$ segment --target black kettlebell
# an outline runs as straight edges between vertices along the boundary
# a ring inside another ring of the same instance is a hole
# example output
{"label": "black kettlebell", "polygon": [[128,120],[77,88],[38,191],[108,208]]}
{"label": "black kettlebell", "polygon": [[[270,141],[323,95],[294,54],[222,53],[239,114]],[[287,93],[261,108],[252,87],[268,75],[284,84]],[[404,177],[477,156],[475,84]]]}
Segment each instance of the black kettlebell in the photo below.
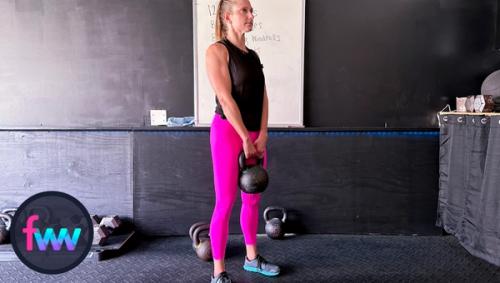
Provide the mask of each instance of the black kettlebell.
{"label": "black kettlebell", "polygon": [[267,172],[263,167],[263,159],[259,158],[257,164],[253,165],[247,166],[244,151],[242,151],[239,156],[239,166],[240,170],[239,185],[240,188],[243,192],[251,194],[262,193],[266,189],[269,180]]}
{"label": "black kettlebell", "polygon": [[200,233],[205,231],[209,232],[210,225],[206,224],[198,226],[194,231],[193,234],[193,247],[198,257],[199,258],[205,261],[210,261],[212,258],[211,245],[210,240],[208,237],[204,239],[201,239],[200,234]]}
{"label": "black kettlebell", "polygon": [[[285,208],[280,207],[270,206],[265,209],[263,215],[266,222],[265,229],[267,236],[271,238],[272,239],[279,239],[283,238],[285,232],[284,229],[284,225],[286,220],[287,214]],[[269,220],[269,219],[268,215],[270,211],[274,211],[275,210],[280,210],[282,214],[282,218],[281,219],[277,218],[273,218]]]}
{"label": "black kettlebell", "polygon": [[4,213],[0,213],[0,244],[3,244],[8,242],[9,234],[10,227],[12,222],[12,218],[11,215]]}

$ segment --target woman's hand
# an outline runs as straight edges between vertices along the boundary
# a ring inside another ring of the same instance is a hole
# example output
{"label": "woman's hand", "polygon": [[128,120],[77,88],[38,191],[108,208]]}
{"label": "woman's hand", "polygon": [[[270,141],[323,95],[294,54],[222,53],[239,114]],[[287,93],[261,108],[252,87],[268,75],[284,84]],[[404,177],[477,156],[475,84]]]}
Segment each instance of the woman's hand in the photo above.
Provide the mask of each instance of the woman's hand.
{"label": "woman's hand", "polygon": [[257,156],[260,158],[263,158],[266,148],[267,142],[267,134],[259,134],[258,138],[255,140],[254,144],[257,152]]}
{"label": "woman's hand", "polygon": [[246,159],[249,159],[254,157],[257,156],[258,153],[254,145],[250,139],[251,138],[247,138],[247,139],[243,141],[243,148],[245,155]]}

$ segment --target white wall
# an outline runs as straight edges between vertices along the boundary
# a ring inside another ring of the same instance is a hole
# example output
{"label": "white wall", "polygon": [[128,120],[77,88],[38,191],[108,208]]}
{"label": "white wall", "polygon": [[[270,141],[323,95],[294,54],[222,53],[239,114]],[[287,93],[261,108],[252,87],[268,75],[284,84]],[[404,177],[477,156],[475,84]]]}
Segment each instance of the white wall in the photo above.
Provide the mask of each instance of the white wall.
{"label": "white wall", "polygon": [[[254,30],[246,35],[247,47],[255,50],[258,54],[264,67],[264,71],[269,99],[269,126],[303,126],[303,80],[304,34],[305,0],[251,0],[256,16],[254,20]],[[196,125],[201,126],[209,126],[212,119],[215,107],[215,95],[206,75],[205,60],[205,52],[209,45],[215,41],[214,29],[215,25],[215,13],[218,1],[214,0],[193,0],[194,38],[195,90],[195,109]]]}

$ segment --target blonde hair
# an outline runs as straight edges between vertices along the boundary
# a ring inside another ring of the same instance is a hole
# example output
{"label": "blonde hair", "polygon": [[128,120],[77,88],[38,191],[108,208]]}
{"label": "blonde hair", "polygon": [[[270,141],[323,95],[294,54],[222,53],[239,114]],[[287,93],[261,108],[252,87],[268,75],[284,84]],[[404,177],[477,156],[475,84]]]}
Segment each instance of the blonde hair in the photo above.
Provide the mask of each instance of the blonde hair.
{"label": "blonde hair", "polygon": [[234,3],[234,0],[220,0],[217,9],[216,16],[215,31],[215,35],[216,41],[218,41],[225,38],[226,37],[227,27],[223,19],[224,13],[230,11],[231,8]]}

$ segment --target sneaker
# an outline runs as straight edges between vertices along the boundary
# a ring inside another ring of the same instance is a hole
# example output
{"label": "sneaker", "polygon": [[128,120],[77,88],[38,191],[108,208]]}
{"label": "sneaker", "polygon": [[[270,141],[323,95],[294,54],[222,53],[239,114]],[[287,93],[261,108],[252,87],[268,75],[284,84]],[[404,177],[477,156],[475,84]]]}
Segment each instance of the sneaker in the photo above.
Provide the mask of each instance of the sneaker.
{"label": "sneaker", "polygon": [[211,283],[232,283],[231,279],[228,276],[227,272],[223,271],[225,272],[221,272],[217,277],[211,276]]}
{"label": "sneaker", "polygon": [[262,257],[259,254],[255,259],[251,261],[249,260],[245,257],[245,262],[243,268],[244,270],[252,272],[256,272],[262,274],[266,276],[277,276],[280,272],[280,268],[276,265],[272,264],[268,262]]}

